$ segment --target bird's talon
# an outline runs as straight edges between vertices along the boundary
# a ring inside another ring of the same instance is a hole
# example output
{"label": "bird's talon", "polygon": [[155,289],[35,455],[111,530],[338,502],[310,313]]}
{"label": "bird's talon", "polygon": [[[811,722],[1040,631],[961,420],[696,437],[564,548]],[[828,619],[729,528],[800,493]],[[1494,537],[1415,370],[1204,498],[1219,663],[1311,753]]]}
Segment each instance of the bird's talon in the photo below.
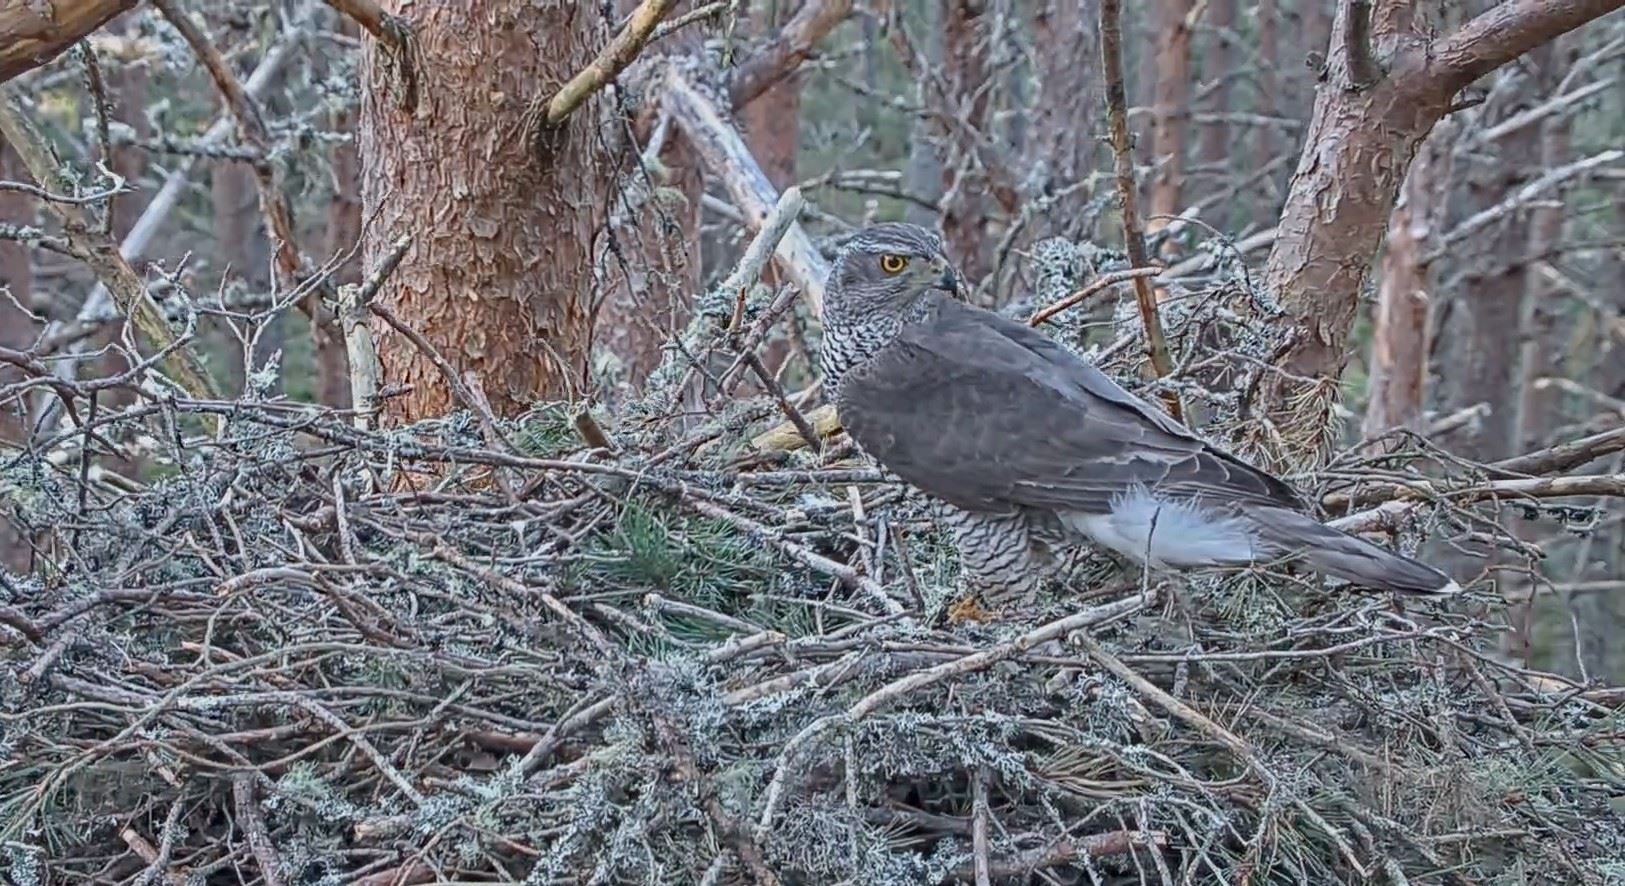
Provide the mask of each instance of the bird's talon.
{"label": "bird's talon", "polygon": [[988,610],[982,607],[977,595],[971,594],[956,601],[947,609],[947,620],[949,624],[956,625],[968,622],[986,623],[999,619],[999,613]]}

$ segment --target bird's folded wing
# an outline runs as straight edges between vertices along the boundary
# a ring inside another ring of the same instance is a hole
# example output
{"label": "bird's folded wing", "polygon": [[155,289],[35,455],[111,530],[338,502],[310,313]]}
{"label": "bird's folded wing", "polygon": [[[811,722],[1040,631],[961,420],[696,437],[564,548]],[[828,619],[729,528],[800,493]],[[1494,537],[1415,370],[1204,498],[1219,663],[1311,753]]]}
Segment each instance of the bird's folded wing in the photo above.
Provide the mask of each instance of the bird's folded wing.
{"label": "bird's folded wing", "polygon": [[1139,484],[1179,496],[1200,496],[1216,503],[1252,503],[1299,509],[1303,506],[1290,487],[1211,446],[1038,331],[956,302],[942,299],[925,322],[914,324],[842,380],[838,411],[843,426],[860,447],[905,481],[960,507],[981,511],[1006,511],[1016,505],[1089,513],[1109,512],[1112,498]]}

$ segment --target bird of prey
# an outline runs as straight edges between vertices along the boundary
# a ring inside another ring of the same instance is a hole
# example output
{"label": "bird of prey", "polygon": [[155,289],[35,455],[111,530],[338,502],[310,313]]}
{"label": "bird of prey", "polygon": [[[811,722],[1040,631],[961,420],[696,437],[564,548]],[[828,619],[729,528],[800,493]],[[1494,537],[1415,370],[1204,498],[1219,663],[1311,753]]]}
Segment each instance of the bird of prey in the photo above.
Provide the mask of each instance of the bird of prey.
{"label": "bird of prey", "polygon": [[840,248],[826,285],[820,365],[826,395],[857,448],[927,496],[957,542],[962,571],[980,600],[995,608],[1017,601],[1028,607],[1058,557],[1085,539],[1155,570],[1227,567],[1296,560],[1321,573],[1373,589],[1431,595],[1455,593],[1459,585],[1434,568],[1319,522],[1288,484],[1213,446],[1043,333],[959,299],[956,277],[938,236],[917,225],[881,222],[862,229]]}

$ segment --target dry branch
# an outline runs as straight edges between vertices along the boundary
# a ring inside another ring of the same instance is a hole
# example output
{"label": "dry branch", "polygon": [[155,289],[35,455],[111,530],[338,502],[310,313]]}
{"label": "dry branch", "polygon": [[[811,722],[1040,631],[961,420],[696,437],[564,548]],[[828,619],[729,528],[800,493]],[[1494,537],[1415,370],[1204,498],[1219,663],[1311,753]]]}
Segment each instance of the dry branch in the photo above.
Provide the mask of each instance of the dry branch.
{"label": "dry branch", "polygon": [[675,4],[677,0],[642,0],[625,26],[589,65],[575,75],[548,100],[542,119],[543,126],[556,126],[563,122],[575,108],[613,80],[634,61],[660,22]]}
{"label": "dry branch", "polygon": [[1453,33],[1435,41],[1428,49],[1430,82],[1417,85],[1447,98],[1469,86],[1476,80],[1535,48],[1598,18],[1625,7],[1625,0],[1504,0],[1466,23]]}
{"label": "dry branch", "polygon": [[[1127,253],[1132,268],[1151,267],[1137,208],[1137,189],[1127,119],[1127,102],[1123,76],[1121,11],[1121,0],[1101,0],[1101,61],[1106,88],[1106,99],[1110,139],[1114,153],[1119,206]],[[1133,277],[1136,299],[1146,339],[1146,352],[1154,377],[1166,377],[1173,368],[1162,326],[1157,301],[1147,277]],[[1182,420],[1183,410],[1177,392],[1164,391],[1163,398],[1173,419]]]}
{"label": "dry branch", "polygon": [[[78,205],[48,200],[47,207],[63,226],[71,251],[89,267],[112,294],[122,313],[131,318],[140,332],[157,348],[168,353],[164,361],[181,387],[195,397],[219,397],[220,389],[195,354],[178,341],[161,309],[148,292],[144,282],[110,239]],[[11,84],[0,86],[0,132],[22,159],[39,186],[67,193],[73,189],[72,182],[58,178],[62,163],[48,143],[29,122]]]}
{"label": "dry branch", "polygon": [[1159,267],[1141,267],[1112,272],[1104,275],[1079,290],[1064,297],[1034,313],[1027,322],[1031,326],[1039,326],[1054,316],[1083,302],[1096,293],[1106,288],[1125,281],[1156,277],[1163,274],[1166,269]]}
{"label": "dry branch", "polygon": [[[735,128],[726,121],[717,105],[690,82],[685,74],[673,66],[667,70],[661,102],[687,136],[712,174],[719,179],[752,230],[760,231],[771,216],[778,199],[776,190],[766,177]],[[792,223],[775,249],[775,256],[786,275],[801,291],[815,315],[821,315],[828,264],[799,225]]]}
{"label": "dry branch", "polygon": [[382,384],[383,373],[367,318],[372,300],[384,282],[399,264],[412,242],[410,237],[404,235],[395,242],[390,252],[362,285],[341,287],[339,294],[339,318],[343,331],[348,362],[352,406],[356,411],[354,422],[362,429],[370,427]]}
{"label": "dry branch", "polygon": [[[260,107],[231,70],[229,64],[193,19],[172,0],[150,0],[189,45],[221,93],[243,140],[263,158],[270,156],[272,146]],[[273,165],[263,161],[253,165],[261,210],[265,217],[273,248],[278,279],[284,291],[291,291],[296,285],[303,262],[299,254],[291,204],[276,179]],[[319,333],[333,334],[336,330],[331,317],[324,309],[319,298],[313,295],[305,300],[308,314],[316,321]]]}
{"label": "dry branch", "polygon": [[808,0],[773,38],[736,69],[729,83],[729,96],[733,109],[741,108],[770,89],[777,82],[794,72],[801,62],[810,57],[815,46],[850,14],[853,6],[852,0]]}
{"label": "dry branch", "polygon": [[330,7],[354,20],[374,38],[397,52],[407,50],[410,40],[410,27],[404,19],[389,13],[372,0],[324,0]]}
{"label": "dry branch", "polygon": [[[787,421],[756,436],[751,440],[751,446],[758,451],[768,452],[797,450],[807,445],[800,429]],[[806,414],[805,418],[819,437],[825,438],[840,432],[842,428],[834,404],[824,404]]]}
{"label": "dry branch", "polygon": [[239,827],[246,837],[250,848],[266,886],[280,886],[284,882],[281,873],[281,862],[263,816],[260,812],[256,795],[254,776],[242,773],[234,776],[232,780],[234,807]]}
{"label": "dry branch", "polygon": [[43,3],[26,0],[0,0],[0,85],[28,71],[49,63],[64,51],[120,14],[137,6],[140,0],[53,0]]}
{"label": "dry branch", "polygon": [[1427,261],[1437,261],[1452,246],[1474,235],[1533,201],[1544,192],[1572,179],[1625,159],[1625,150],[1609,149],[1552,169],[1524,185],[1500,202],[1465,219],[1442,236],[1437,249],[1428,255]]}
{"label": "dry branch", "polygon": [[[302,404],[289,397],[189,398],[139,385],[140,372],[84,380],[52,377],[54,345],[0,347],[0,411],[34,395],[80,401],[73,428],[0,449],[0,517],[30,542],[35,573],[0,572],[0,639],[16,679],[0,701],[8,754],[0,769],[0,839],[45,881],[172,880],[231,870],[275,884],[299,876],[327,845],[327,877],[368,884],[493,880],[728,883],[1197,882],[1492,879],[1521,864],[1558,883],[1603,883],[1625,834],[1602,779],[1625,755],[1614,710],[1625,690],[1520,667],[1496,651],[1507,610],[1482,593],[1441,601],[1325,590],[1307,573],[1141,574],[1082,544],[1028,608],[987,624],[942,623],[964,580],[926,501],[881,469],[825,455],[750,452],[751,445],[793,449],[840,429],[833,407],[802,414],[818,387],[787,396],[757,355],[801,292],[754,286],[766,260],[815,289],[824,271],[806,235],[824,214],[768,187],[708,85],[689,78],[669,88],[662,60],[644,58],[660,114],[703,145],[752,242],[694,321],[717,333],[673,342],[717,395],[680,404],[545,402],[497,419],[474,376],[451,364],[459,341],[407,336],[435,367],[413,383],[449,381],[466,408],[381,430],[363,419],[381,390],[363,317],[410,240],[379,240],[370,278],[341,290],[357,368],[354,412]],[[1337,525],[1424,536],[1430,547],[1493,543],[1546,559],[1530,577],[1547,606],[1617,590],[1621,582],[1564,567],[1595,562],[1620,522],[1602,507],[1625,492],[1625,429],[1613,428],[1495,463],[1468,462],[1410,434],[1382,458],[1345,453],[1314,481],[1338,483],[1334,506],[1376,503]],[[1266,427],[1244,405],[1277,342],[1252,308],[1271,306],[1234,256],[1275,236],[1268,230],[1171,269],[1188,287],[1160,307],[1174,372],[1154,383],[1138,377],[1139,312],[1128,310],[1100,365],[1138,390],[1176,386],[1223,441]],[[1072,325],[1091,290],[1156,268],[1104,273],[1074,262],[1033,320]],[[1519,540],[1496,522],[1531,512],[1554,534]],[[990,5],[990,56],[1019,39]],[[196,435],[198,419],[230,416],[228,434]],[[734,385],[754,372],[767,395],[735,398]],[[1472,420],[1470,407],[1437,419],[1428,434]],[[1553,250],[1530,269],[1591,261]],[[1587,334],[1613,335],[1576,304]],[[397,305],[395,323],[430,331]],[[676,143],[651,138],[646,160]],[[86,195],[42,182],[82,206]]]}
{"label": "dry branch", "polygon": [[[169,174],[160,189],[146,205],[115,252],[126,262],[132,262],[144,255],[169,215],[190,187],[189,178],[199,155],[187,155]],[[246,85],[246,92],[258,100],[275,81],[304,38],[303,32],[296,29],[288,32],[268,50],[252,73]],[[107,285],[99,281],[84,301],[74,319],[75,324],[85,323],[109,310],[109,301],[116,301]],[[195,144],[201,149],[217,146],[230,135],[234,128],[229,112],[220,114]],[[47,325],[44,335],[48,339],[63,335],[69,325],[59,320]],[[77,371],[76,363],[69,361],[59,365],[59,374],[71,380]],[[60,412],[48,412],[40,424],[42,430],[49,430]],[[69,354],[79,354],[87,344],[82,340],[72,344],[66,349]]]}

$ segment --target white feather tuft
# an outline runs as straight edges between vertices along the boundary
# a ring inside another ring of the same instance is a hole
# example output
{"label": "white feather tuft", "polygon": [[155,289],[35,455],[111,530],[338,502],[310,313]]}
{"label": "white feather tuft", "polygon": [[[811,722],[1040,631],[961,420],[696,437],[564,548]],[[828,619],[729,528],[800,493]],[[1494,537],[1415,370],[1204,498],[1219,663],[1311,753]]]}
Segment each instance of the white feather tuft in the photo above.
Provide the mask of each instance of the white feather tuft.
{"label": "white feather tuft", "polygon": [[1192,568],[1223,565],[1241,565],[1254,561],[1259,546],[1250,524],[1244,519],[1210,511],[1193,502],[1158,499],[1141,485],[1113,499],[1111,512],[1101,515],[1069,514],[1064,519],[1073,529],[1086,535],[1095,542],[1145,565],[1148,559],[1153,568]]}

